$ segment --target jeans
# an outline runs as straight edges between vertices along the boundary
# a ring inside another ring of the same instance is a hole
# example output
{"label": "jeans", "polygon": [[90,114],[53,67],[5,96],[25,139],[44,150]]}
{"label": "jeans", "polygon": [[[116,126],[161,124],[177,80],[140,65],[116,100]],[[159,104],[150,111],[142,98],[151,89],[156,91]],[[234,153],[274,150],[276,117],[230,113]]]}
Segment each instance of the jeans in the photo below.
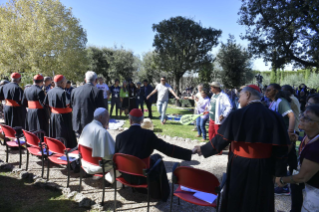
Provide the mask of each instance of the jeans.
{"label": "jeans", "polygon": [[137,108],[141,108],[141,109],[144,114],[144,101],[140,99],[137,99],[136,104],[137,104]]}
{"label": "jeans", "polygon": [[168,101],[158,101],[157,104],[157,109],[160,114],[160,118],[161,122],[165,122],[164,121],[166,118],[166,111],[168,103]]}
{"label": "jeans", "polygon": [[206,118],[199,117],[196,119],[196,123],[198,134],[198,135],[202,135],[203,139],[206,140],[206,122],[208,121],[208,117]]}

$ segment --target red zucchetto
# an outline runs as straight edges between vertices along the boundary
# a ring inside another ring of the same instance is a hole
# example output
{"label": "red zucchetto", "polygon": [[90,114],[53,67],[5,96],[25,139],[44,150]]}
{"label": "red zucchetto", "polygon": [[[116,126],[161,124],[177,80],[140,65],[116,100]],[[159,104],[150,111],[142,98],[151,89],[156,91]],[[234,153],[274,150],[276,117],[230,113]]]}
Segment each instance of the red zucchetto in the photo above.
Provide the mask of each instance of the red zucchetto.
{"label": "red zucchetto", "polygon": [[259,87],[257,85],[251,84],[252,85],[248,85],[246,86],[254,89],[260,93],[261,92]]}
{"label": "red zucchetto", "polygon": [[12,73],[11,76],[12,79],[20,79],[21,77],[22,76],[18,73]]}
{"label": "red zucchetto", "polygon": [[36,80],[41,81],[39,80],[44,80],[44,77],[42,75],[38,74],[39,75],[35,75],[33,79]]}
{"label": "red zucchetto", "polygon": [[54,78],[54,82],[61,82],[59,81],[63,80],[64,76],[62,75],[56,75]]}
{"label": "red zucchetto", "polygon": [[129,113],[131,116],[138,117],[138,118],[143,116],[143,114],[141,110],[139,109],[135,109],[137,108],[133,109],[132,109],[130,113]]}

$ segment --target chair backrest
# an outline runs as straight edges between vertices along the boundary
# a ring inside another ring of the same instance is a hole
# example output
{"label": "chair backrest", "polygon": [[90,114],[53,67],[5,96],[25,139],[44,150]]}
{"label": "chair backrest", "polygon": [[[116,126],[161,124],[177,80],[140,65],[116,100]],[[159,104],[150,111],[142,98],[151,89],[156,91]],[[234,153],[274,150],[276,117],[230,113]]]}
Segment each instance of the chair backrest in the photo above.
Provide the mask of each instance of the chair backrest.
{"label": "chair backrest", "polygon": [[25,131],[27,130],[22,130],[26,140],[26,143],[31,146],[38,146],[40,142],[40,140],[36,135],[31,132]]}
{"label": "chair backrest", "polygon": [[78,146],[78,150],[81,154],[82,160],[83,160],[92,164],[99,166],[99,161],[103,159],[100,157],[92,157],[92,149],[88,147],[83,146],[79,144]]}
{"label": "chair backrest", "polygon": [[176,183],[182,186],[183,186],[196,190],[208,193],[218,194],[216,192],[216,186],[217,188],[220,184],[216,176],[209,172],[203,170],[197,169],[190,167],[186,167],[183,166],[176,168],[173,174],[176,176],[177,181]]}
{"label": "chair backrest", "polygon": [[0,125],[1,126],[3,133],[4,131],[5,137],[10,138],[15,138],[16,132],[13,128],[7,125],[1,124]]}
{"label": "chair backrest", "polygon": [[45,135],[44,140],[44,141],[47,145],[49,150],[50,151],[54,153],[59,153],[64,154],[64,152],[66,148],[64,144],[60,141],[54,138],[46,137]]}
{"label": "chair backrest", "polygon": [[134,156],[120,153],[116,153],[113,157],[113,161],[117,168],[117,170],[123,173],[124,173],[137,176],[141,176],[145,177],[145,175],[143,173],[143,169],[147,169],[147,166],[145,162],[139,158],[138,158]]}

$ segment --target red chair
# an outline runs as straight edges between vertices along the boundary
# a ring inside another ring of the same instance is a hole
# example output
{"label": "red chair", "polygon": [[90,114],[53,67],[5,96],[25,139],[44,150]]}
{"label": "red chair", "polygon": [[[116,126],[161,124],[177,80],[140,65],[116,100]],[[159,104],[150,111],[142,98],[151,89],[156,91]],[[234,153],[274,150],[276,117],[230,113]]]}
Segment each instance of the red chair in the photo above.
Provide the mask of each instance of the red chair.
{"label": "red chair", "polygon": [[[20,155],[19,164],[19,168],[21,168],[22,158],[22,145],[20,141],[20,138],[23,137],[23,134],[19,135],[16,132],[16,130],[20,130],[23,128],[19,127],[15,127],[13,128],[9,126],[2,124],[0,124],[2,130],[5,136],[4,142],[6,146],[6,161],[8,164],[9,154],[9,148],[19,148],[19,157]],[[7,139],[9,140],[11,141],[7,141]]]}
{"label": "red chair", "polygon": [[29,158],[29,153],[32,155],[36,156],[41,157],[42,165],[42,177],[43,179],[44,169],[44,157],[47,155],[44,155],[43,148],[45,148],[45,145],[41,141],[39,138],[42,134],[45,135],[45,132],[41,130],[31,132],[24,130],[23,131],[23,132],[27,146],[27,157],[26,170],[28,170]]}
{"label": "red chair", "polygon": [[[56,164],[62,165],[66,165],[67,166],[68,174],[67,183],[67,187],[69,187],[70,171],[70,166],[69,153],[78,154],[78,151],[76,151],[77,147],[73,148],[74,149],[66,148],[65,145],[59,140],[54,138],[46,137],[45,135],[44,140],[46,146],[48,162],[47,171],[47,180],[49,180],[49,169],[50,161]],[[63,156],[65,156],[67,160],[67,161],[61,159],[59,158]],[[56,153],[50,156],[49,155],[49,151]],[[65,139],[61,138],[59,139],[63,140]]]}
{"label": "red chair", "polygon": [[[147,189],[148,196],[147,199],[148,203],[147,207],[147,211],[149,211],[150,195],[150,190],[149,192],[150,184],[150,177],[149,177],[151,173],[154,169],[162,160],[163,159],[158,159],[151,169],[147,169],[147,164],[141,159],[134,156],[120,153],[116,153],[113,157],[114,177],[116,180],[125,185],[130,187],[137,188],[143,188]],[[122,177],[116,177],[116,170],[120,171],[119,172],[127,174],[136,176],[145,177],[147,181],[147,184],[138,185],[134,185],[129,183]],[[114,192],[114,211],[116,211],[116,187],[115,185]]]}
{"label": "red chair", "polygon": [[[224,173],[222,187],[217,179],[214,175],[209,172],[202,170],[189,167],[181,166],[183,167],[176,167],[180,165],[177,163],[173,165],[172,178],[172,191],[174,190],[174,184],[179,184],[178,188],[176,189],[174,193],[172,192],[171,195],[170,211],[172,211],[173,196],[178,197],[178,204],[180,204],[180,199],[193,204],[203,206],[213,207],[218,209],[218,205],[220,196],[220,191],[226,180],[226,176]],[[214,194],[219,196],[216,201],[211,204],[205,201],[203,201],[193,196],[194,192],[183,191],[180,186],[184,186],[195,190]]]}
{"label": "red chair", "polygon": [[98,176],[103,178],[103,185],[102,202],[102,206],[104,205],[105,183],[105,174],[104,165],[107,161],[99,157],[92,157],[92,149],[88,147],[83,146],[79,144],[78,147],[80,163],[81,168],[82,167],[80,171],[80,181],[79,190],[81,193],[82,175],[82,171],[84,171],[83,167],[82,166],[82,160],[87,162],[93,165],[102,167],[103,172],[101,173],[94,174],[94,176]]}

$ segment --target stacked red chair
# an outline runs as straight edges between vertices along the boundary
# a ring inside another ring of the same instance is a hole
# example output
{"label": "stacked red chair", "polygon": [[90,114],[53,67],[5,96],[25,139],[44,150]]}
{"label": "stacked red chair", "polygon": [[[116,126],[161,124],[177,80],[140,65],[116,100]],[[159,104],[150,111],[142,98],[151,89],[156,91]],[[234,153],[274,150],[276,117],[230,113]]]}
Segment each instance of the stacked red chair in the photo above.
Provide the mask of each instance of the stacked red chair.
{"label": "stacked red chair", "polygon": [[[151,169],[148,169],[147,164],[141,159],[134,156],[120,153],[116,153],[113,157],[114,177],[116,180],[125,185],[130,187],[137,188],[143,188],[147,189],[147,199],[148,203],[147,207],[147,211],[149,211],[150,195],[150,190],[149,192],[150,186],[150,175],[155,168],[162,160],[163,159],[158,159]],[[145,177],[147,180],[147,184],[138,185],[134,185],[129,183],[122,177],[116,177],[116,170],[120,171],[119,172],[127,174],[136,176]],[[116,193],[117,189],[115,185],[114,190],[114,211],[116,211]]]}
{"label": "stacked red chair", "polygon": [[[47,168],[47,180],[49,180],[49,176],[50,162],[60,165],[65,165],[67,166],[68,174],[67,183],[67,187],[69,187],[70,173],[70,165],[71,161],[69,159],[69,153],[76,154],[78,154],[77,147],[73,148],[74,149],[66,148],[66,147],[61,141],[56,138],[52,138],[44,136],[44,141],[46,145],[46,149],[48,161]],[[65,156],[67,160],[66,161],[59,158],[63,156]],[[54,153],[54,154],[50,156],[49,153],[50,152]],[[59,139],[63,140],[65,139],[61,138]]]}
{"label": "stacked red chair", "polygon": [[[82,160],[95,166],[101,166],[102,168],[102,173],[98,173],[93,175],[95,176],[102,177],[103,181],[103,186],[102,201],[101,205],[103,206],[104,205],[105,187],[105,175],[104,164],[108,161],[106,161],[99,157],[92,157],[92,149],[88,147],[83,146],[79,144],[78,147],[79,154],[80,164],[82,163]],[[82,177],[82,173],[84,170],[82,166],[81,164],[80,176],[80,179],[79,190],[81,193]]]}
{"label": "stacked red chair", "polygon": [[6,161],[8,164],[9,154],[9,148],[19,148],[19,168],[21,168],[22,160],[22,145],[25,143],[20,141],[20,138],[23,137],[23,134],[19,135],[16,132],[16,130],[22,130],[22,128],[20,127],[15,127],[13,128],[7,125],[1,124],[0,125],[2,130],[5,136],[4,142],[6,146]]}
{"label": "stacked red chair", "polygon": [[44,153],[45,147],[44,143],[42,142],[41,141],[39,137],[43,137],[40,134],[45,135],[45,132],[41,130],[31,132],[24,130],[23,131],[27,147],[27,157],[26,170],[28,170],[29,158],[29,154],[36,156],[41,157],[42,167],[42,177],[43,179],[44,169],[44,158],[46,157],[46,153]]}
{"label": "stacked red chair", "polygon": [[[173,196],[178,197],[178,205],[180,205],[180,199],[193,204],[202,206],[215,207],[218,211],[220,199],[220,192],[222,188],[226,181],[226,174],[224,174],[223,179],[222,186],[219,182],[215,175],[209,172],[202,170],[190,167],[184,167],[186,166],[177,167],[180,165],[177,163],[173,165],[172,178],[172,191],[174,191],[174,184],[178,184],[178,188],[173,192],[171,194],[170,212],[172,210]],[[193,196],[195,192],[190,192],[182,190],[180,186],[184,186],[191,189],[199,191],[213,194],[218,195],[218,197],[215,202],[211,203],[206,202]]]}

